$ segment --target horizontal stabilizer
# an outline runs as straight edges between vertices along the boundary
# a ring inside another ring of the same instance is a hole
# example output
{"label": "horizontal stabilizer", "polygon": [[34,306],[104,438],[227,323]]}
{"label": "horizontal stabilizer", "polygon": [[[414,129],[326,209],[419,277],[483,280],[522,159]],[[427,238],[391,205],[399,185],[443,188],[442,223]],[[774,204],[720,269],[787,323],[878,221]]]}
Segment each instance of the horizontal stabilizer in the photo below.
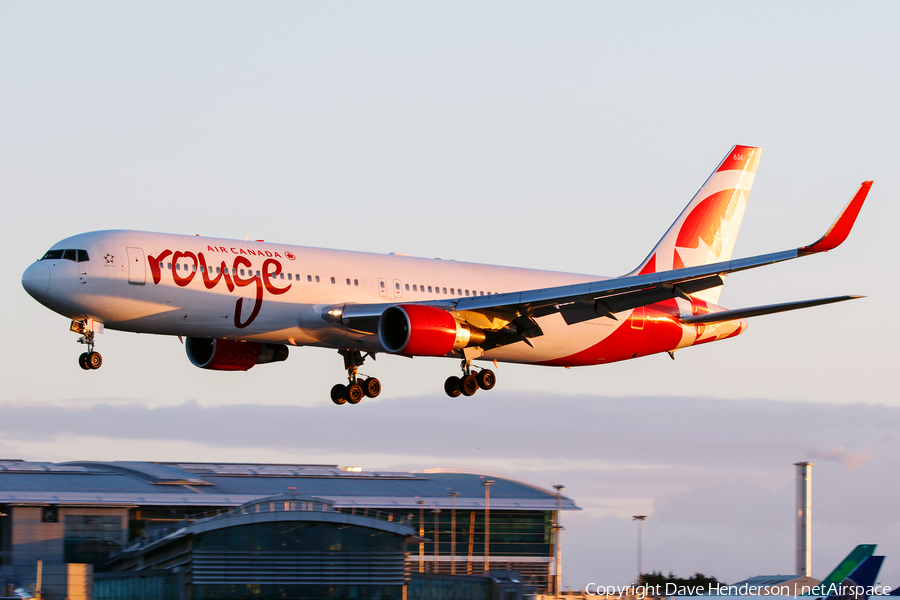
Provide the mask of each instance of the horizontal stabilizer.
{"label": "horizontal stabilizer", "polygon": [[723,311],[679,318],[681,322],[687,324],[706,324],[740,319],[783,312],[860,298],[864,296],[851,296],[850,295],[809,300],[783,303]]}

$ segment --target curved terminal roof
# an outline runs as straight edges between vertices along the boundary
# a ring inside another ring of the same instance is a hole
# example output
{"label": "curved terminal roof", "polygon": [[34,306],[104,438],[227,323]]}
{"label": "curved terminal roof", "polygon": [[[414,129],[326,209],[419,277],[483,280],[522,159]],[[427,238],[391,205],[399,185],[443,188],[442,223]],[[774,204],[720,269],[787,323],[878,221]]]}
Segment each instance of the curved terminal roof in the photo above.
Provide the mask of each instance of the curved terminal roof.
{"label": "curved terminal roof", "polygon": [[[159,463],[130,461],[50,463],[0,460],[0,504],[49,504],[93,506],[238,506],[270,496],[285,493],[320,498],[340,508],[366,507],[387,509],[414,508],[451,508],[450,492],[459,492],[452,504],[458,509],[483,509],[485,502],[485,482],[490,480],[490,507],[496,510],[555,510],[557,503],[555,492],[506,477],[468,472],[409,472],[365,471],[356,467],[314,464]],[[562,497],[563,510],[580,510],[570,498]]]}
{"label": "curved terminal roof", "polygon": [[309,522],[319,522],[372,529],[401,536],[409,540],[421,540],[415,537],[415,529],[408,518],[395,519],[394,514],[370,509],[363,511],[346,511],[318,498],[301,497],[292,492],[260,499],[241,506],[218,510],[218,514],[171,526],[165,531],[157,531],[161,536],[137,539],[137,543],[112,557],[110,561],[121,561],[152,552],[188,535],[201,534],[216,530],[262,523]]}

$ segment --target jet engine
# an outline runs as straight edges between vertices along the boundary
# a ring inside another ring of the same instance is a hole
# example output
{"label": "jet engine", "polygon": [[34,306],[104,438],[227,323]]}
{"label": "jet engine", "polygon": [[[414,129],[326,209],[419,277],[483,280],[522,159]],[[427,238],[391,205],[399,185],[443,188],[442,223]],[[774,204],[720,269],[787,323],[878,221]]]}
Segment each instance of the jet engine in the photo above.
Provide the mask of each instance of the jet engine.
{"label": "jet engine", "polygon": [[449,311],[433,307],[413,304],[389,306],[382,314],[378,323],[378,333],[381,344],[388,352],[414,356],[443,356],[453,350],[482,344],[485,340],[485,333],[481,330],[456,320]]}
{"label": "jet engine", "polygon": [[243,342],[231,340],[199,338],[188,337],[185,341],[187,356],[193,365],[205,369],[229,371],[245,371],[258,364],[277,362],[286,360],[288,356],[288,349],[286,345],[254,342]]}

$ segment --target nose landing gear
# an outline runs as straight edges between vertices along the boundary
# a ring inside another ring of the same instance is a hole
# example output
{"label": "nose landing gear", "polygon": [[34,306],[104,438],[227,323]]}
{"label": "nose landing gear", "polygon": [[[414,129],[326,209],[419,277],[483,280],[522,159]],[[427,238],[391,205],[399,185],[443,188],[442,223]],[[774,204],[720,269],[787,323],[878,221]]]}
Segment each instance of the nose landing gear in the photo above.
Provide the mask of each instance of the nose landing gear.
{"label": "nose landing gear", "polygon": [[94,350],[95,338],[95,333],[93,329],[89,327],[86,321],[72,321],[70,330],[81,335],[78,339],[78,343],[87,345],[87,352],[82,353],[78,359],[79,366],[85,370],[92,370],[99,369],[102,365],[102,355]]}
{"label": "nose landing gear", "polygon": [[444,384],[444,390],[447,395],[451,397],[457,397],[461,395],[467,396],[471,396],[479,389],[490,390],[496,385],[496,377],[492,370],[482,369],[473,375],[470,361],[463,360],[461,365],[463,373],[462,377],[452,376],[447,378]]}
{"label": "nose landing gear", "polygon": [[344,349],[337,351],[344,359],[344,365],[348,375],[348,385],[338,383],[332,387],[330,395],[333,402],[338,405],[349,403],[354,405],[359,403],[363,397],[374,398],[381,393],[381,385],[379,380],[373,377],[364,378],[359,376],[358,367],[362,365],[366,357],[371,356],[375,359],[374,355],[367,354],[364,356],[359,350]]}

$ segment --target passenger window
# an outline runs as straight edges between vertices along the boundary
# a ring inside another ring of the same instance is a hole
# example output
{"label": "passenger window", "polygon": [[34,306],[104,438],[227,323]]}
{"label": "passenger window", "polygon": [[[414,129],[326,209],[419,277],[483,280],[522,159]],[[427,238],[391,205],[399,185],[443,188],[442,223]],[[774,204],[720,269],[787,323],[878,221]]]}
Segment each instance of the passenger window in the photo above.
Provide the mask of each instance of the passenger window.
{"label": "passenger window", "polygon": [[358,286],[359,284],[358,279],[354,279],[353,282],[354,282],[354,286]]}
{"label": "passenger window", "polygon": [[312,277],[311,275],[307,275],[307,280],[308,282],[312,282]]}
{"label": "passenger window", "polygon": [[335,277],[331,277],[331,283],[334,284],[336,283],[336,281]]}
{"label": "passenger window", "polygon": [[458,295],[462,295],[462,291],[461,289],[457,289],[457,293]]}
{"label": "passenger window", "polygon": [[400,284],[399,282],[395,282],[395,289],[399,291],[400,289]]}
{"label": "passenger window", "polygon": [[447,294],[447,289],[445,286],[443,289],[443,294]]}
{"label": "passenger window", "polygon": [[86,250],[77,250],[77,262],[85,262],[89,261],[89,259],[88,254]]}
{"label": "passenger window", "polygon": [[348,286],[351,285],[351,280],[352,279],[348,278],[346,279],[346,283]]}
{"label": "passenger window", "polygon": [[468,296],[469,296],[469,291],[467,288],[465,291],[465,295]]}
{"label": "passenger window", "polygon": [[484,291],[480,291],[480,296],[484,296],[484,294],[485,296]]}
{"label": "passenger window", "polygon": [[69,249],[65,250],[63,255],[63,259],[67,260],[76,261],[76,251],[73,249]]}
{"label": "passenger window", "polygon": [[172,264],[171,263],[167,263],[167,269],[171,269],[172,268]]}
{"label": "passenger window", "polygon": [[176,270],[180,271],[181,269],[181,267],[179,263],[176,263]]}
{"label": "passenger window", "polygon": [[160,262],[159,264],[159,268],[161,269],[165,268],[163,262]]}
{"label": "passenger window", "polygon": [[288,280],[292,280],[292,274],[289,273],[288,276]]}
{"label": "passenger window", "polygon": [[413,284],[413,291],[418,291],[417,286],[416,284]]}
{"label": "passenger window", "polygon": [[40,260],[57,260],[62,258],[64,250],[58,249],[60,250],[51,250],[46,253]]}
{"label": "passenger window", "polygon": [[285,274],[282,272],[280,275],[280,279],[282,279],[282,281],[285,277]]}
{"label": "passenger window", "polygon": [[380,281],[380,285],[381,289],[385,289],[385,283],[384,281]]}
{"label": "passenger window", "polygon": [[431,293],[432,291],[432,286],[428,286],[428,292]]}
{"label": "passenger window", "polygon": [[260,275],[260,271],[258,270],[256,270],[256,276],[259,277]]}
{"label": "passenger window", "polygon": [[408,291],[410,290],[410,286],[409,284],[405,284],[405,290]]}
{"label": "passenger window", "polygon": [[232,275],[235,276],[237,275],[237,270],[236,268],[232,268]]}
{"label": "passenger window", "polygon": [[245,275],[245,271],[244,269],[240,269],[240,275],[243,276]]}
{"label": "passenger window", "polygon": [[453,288],[450,289],[450,294],[453,295],[455,295],[455,289]]}
{"label": "passenger window", "polygon": [[320,282],[320,278],[317,274],[315,277],[315,282],[318,283]]}
{"label": "passenger window", "polygon": [[198,265],[194,264],[192,266],[192,271],[195,272],[197,271],[197,266]]}

